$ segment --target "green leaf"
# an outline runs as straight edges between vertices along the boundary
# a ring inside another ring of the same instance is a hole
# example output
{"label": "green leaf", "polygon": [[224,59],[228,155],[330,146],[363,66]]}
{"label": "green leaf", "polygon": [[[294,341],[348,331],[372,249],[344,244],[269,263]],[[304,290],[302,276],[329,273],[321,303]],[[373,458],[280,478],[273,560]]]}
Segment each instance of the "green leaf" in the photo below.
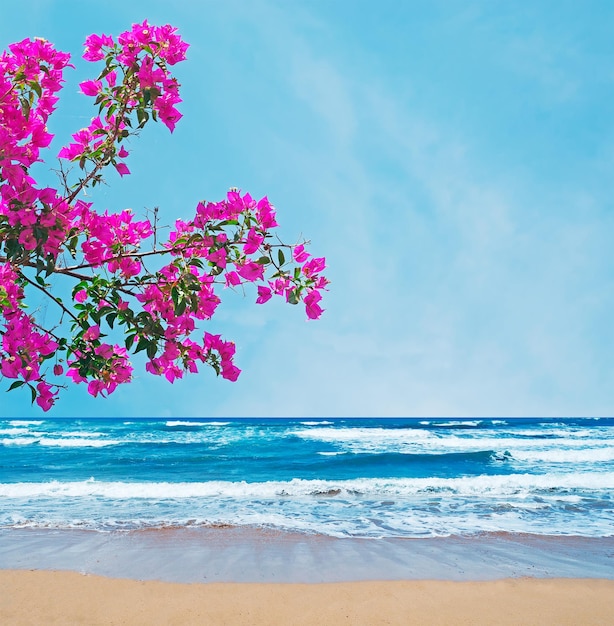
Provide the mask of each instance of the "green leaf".
{"label": "green leaf", "polygon": [[182,315],[185,311],[187,304],[185,299],[182,299],[175,307],[175,314],[178,315]]}
{"label": "green leaf", "polygon": [[137,119],[139,123],[139,127],[143,127],[147,122],[149,119],[149,115],[146,110],[142,108],[138,108],[136,112],[137,114]]}
{"label": "green leaf", "polygon": [[55,259],[51,255],[49,259],[48,259],[45,272],[47,277],[54,273],[55,269]]}
{"label": "green leaf", "polygon": [[171,290],[171,296],[175,310],[177,309],[181,296],[180,292],[178,288],[179,287],[174,286]]}
{"label": "green leaf", "polygon": [[278,257],[279,265],[282,266],[285,264],[285,257],[281,248],[279,249],[278,250]]}
{"label": "green leaf", "polygon": [[147,348],[149,344],[149,340],[145,338],[141,337],[138,342],[136,349],[134,351],[135,354]]}
{"label": "green leaf", "polygon": [[270,258],[266,256],[262,256],[255,262],[262,265],[266,265],[270,263]]}
{"label": "green leaf", "polygon": [[115,312],[111,312],[113,313],[109,313],[106,317],[107,324],[108,324],[110,328],[113,328],[113,325],[117,317],[117,313]]}
{"label": "green leaf", "polygon": [[6,391],[8,392],[20,387],[24,385],[25,383],[25,381],[17,380],[12,383]]}
{"label": "green leaf", "polygon": [[35,389],[32,385],[29,385],[31,391],[32,405],[35,401],[37,396],[37,393]]}
{"label": "green leaf", "polygon": [[126,349],[130,349],[132,348],[134,344],[134,340],[137,335],[136,333],[133,333],[128,335],[125,339],[125,343]]}
{"label": "green leaf", "polygon": [[78,236],[73,236],[68,242],[68,247],[69,251],[72,253],[73,257],[75,252],[78,244]]}
{"label": "green leaf", "polygon": [[148,358],[152,359],[155,357],[157,350],[157,346],[156,342],[152,341],[147,347],[147,354]]}

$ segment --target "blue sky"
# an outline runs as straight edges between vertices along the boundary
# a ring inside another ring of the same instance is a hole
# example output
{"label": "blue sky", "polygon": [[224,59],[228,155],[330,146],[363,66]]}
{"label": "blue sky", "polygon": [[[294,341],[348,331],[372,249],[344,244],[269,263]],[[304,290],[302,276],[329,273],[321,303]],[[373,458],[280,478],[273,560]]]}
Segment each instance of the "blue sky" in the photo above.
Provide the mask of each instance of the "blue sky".
{"label": "blue sky", "polygon": [[[72,54],[77,70],[68,72],[64,98],[50,125],[56,136],[54,151],[93,115],[89,100],[77,94],[77,84],[96,69],[80,58],[83,40],[91,32],[116,34],[142,19],[176,25],[190,46],[187,62],[176,67],[182,90],[184,116],[171,136],[163,125],[151,126],[131,145],[130,178],[108,177],[109,186],[95,198],[99,208],[144,210],[157,205],[168,223],[190,214],[199,199],[219,200],[231,185],[271,199],[277,208],[283,240],[311,239],[313,254],[327,256],[332,283],[321,321],[306,323],[303,310],[278,303],[255,307],[253,295],[229,297],[207,328],[237,342],[237,363],[244,371],[238,383],[229,383],[206,371],[171,385],[146,374],[138,362],[135,380],[106,399],[90,399],[82,385],[66,391],[49,415],[68,416],[399,416],[613,415],[614,411],[614,252],[614,5],[608,1],[543,1],[537,2],[344,0],[199,2],[31,0],[25,13],[15,2],[3,8],[0,29],[1,47],[25,37],[42,36]],[[0,415],[42,415],[23,393],[2,394]]]}

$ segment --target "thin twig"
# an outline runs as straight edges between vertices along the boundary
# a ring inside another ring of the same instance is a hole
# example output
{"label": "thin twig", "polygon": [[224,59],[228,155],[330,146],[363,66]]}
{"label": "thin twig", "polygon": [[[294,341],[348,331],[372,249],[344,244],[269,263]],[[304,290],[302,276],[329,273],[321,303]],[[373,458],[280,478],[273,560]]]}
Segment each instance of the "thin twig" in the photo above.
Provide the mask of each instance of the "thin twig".
{"label": "thin twig", "polygon": [[27,282],[35,287],[41,291],[50,298],[66,313],[76,322],[81,325],[80,320],[57,298],[50,293],[43,287],[34,281],[33,281],[20,271],[19,270],[19,275]]}

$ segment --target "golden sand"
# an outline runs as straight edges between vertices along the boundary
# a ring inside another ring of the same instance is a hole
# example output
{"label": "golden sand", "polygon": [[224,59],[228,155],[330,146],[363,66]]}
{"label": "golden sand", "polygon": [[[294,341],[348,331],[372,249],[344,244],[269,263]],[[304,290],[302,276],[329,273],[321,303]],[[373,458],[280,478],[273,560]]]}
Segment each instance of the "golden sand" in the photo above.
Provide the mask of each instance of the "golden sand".
{"label": "golden sand", "polygon": [[24,625],[112,625],[117,626],[258,625],[404,625],[505,625],[516,626],[547,625],[614,625],[614,580],[584,579],[509,579],[485,582],[413,581],[393,581],[309,584],[207,583],[184,584],[116,579],[56,571],[0,570],[0,622],[3,626]]}

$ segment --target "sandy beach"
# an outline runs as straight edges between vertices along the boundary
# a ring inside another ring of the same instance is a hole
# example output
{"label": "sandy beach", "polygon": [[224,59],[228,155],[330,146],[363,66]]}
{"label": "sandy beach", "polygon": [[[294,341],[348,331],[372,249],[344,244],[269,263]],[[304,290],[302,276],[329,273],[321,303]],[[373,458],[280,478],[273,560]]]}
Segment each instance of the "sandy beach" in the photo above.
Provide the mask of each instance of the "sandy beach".
{"label": "sandy beach", "polygon": [[351,624],[372,626],[381,624],[408,625],[583,625],[610,625],[614,614],[614,581],[593,579],[511,579],[483,582],[419,581],[368,581],[345,583],[297,584],[228,583],[184,584],[114,579],[70,572],[2,570],[0,574],[0,623],[7,625],[156,625],[328,625]]}
{"label": "sandy beach", "polygon": [[251,529],[225,528],[201,528],[108,533],[27,529],[0,532],[0,625],[55,625],[254,625],[396,624],[495,625],[612,625],[614,612],[614,538],[552,538],[506,535],[408,540],[337,539]]}

